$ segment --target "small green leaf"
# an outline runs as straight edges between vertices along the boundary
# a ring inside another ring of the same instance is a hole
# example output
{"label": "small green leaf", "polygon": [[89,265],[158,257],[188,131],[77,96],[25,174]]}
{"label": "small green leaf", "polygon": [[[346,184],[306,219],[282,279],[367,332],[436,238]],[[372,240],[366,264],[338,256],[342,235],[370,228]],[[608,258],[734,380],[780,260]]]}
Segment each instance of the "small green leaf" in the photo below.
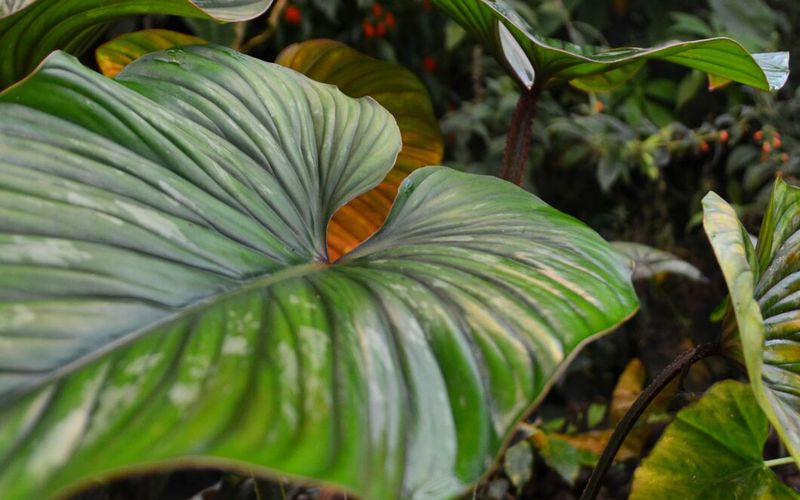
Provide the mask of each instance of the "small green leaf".
{"label": "small green leaf", "polygon": [[219,46],[197,45],[143,56],[111,80],[88,69],[63,52],[55,52],[32,76],[0,95],[0,490],[6,500],[45,498],[97,479],[178,466],[218,467],[262,475],[277,474],[333,484],[367,498],[443,498],[453,496],[483,475],[520,419],[542,397],[580,347],[630,316],[638,306],[625,261],[591,229],[508,182],[440,167],[419,168],[405,180],[381,231],[333,264],[327,256],[327,223],[340,206],[377,185],[395,163],[402,139],[393,117],[371,98],[354,99],[287,68],[259,61]]}
{"label": "small green leaf", "polygon": [[631,500],[648,500],[656,498],[670,498],[690,500],[723,499],[796,499],[798,495],[778,478],[764,463],[762,452],[769,433],[769,425],[747,385],[734,381],[724,381],[713,386],[699,401],[680,411],[673,422],[669,425],[651,453],[636,470],[632,487]]}
{"label": "small green leaf", "polygon": [[0,89],[7,87],[27,75],[51,52],[58,49],[79,55],[90,46],[109,23],[121,18],[146,14],[164,14],[226,22],[243,21],[257,17],[270,7],[272,0],[26,0],[5,0],[6,8],[0,11]]}
{"label": "small green leaf", "polygon": [[[525,54],[539,84],[546,86],[566,82],[586,91],[609,91],[632,77],[646,60],[660,59],[702,71],[715,77],[731,80],[765,90],[777,90],[784,85],[788,77],[788,53],[751,54],[736,41],[723,37],[684,42],[672,42],[650,48],[624,48],[604,49],[577,45],[558,40],[544,38],[535,34],[529,25],[505,0],[432,0],[435,4],[456,20],[496,57],[523,86],[530,85],[526,78],[519,78],[520,74],[529,75],[528,71],[520,71],[518,52]],[[513,49],[509,47],[515,40],[519,47]],[[506,28],[512,37],[503,36]]]}
{"label": "small green leaf", "polygon": [[645,245],[633,242],[621,242],[611,242],[615,248],[634,262],[634,279],[649,279],[661,273],[680,275],[694,281],[703,282],[708,281],[700,270],[691,264],[668,252]]}
{"label": "small green leaf", "polygon": [[794,458],[800,465],[800,339],[797,334],[797,324],[800,319],[800,282],[798,278],[798,254],[800,250],[800,189],[793,187],[778,179],[775,183],[771,199],[763,222],[755,251],[749,235],[739,221],[733,208],[715,193],[709,193],[704,199],[704,225],[729,289],[733,312],[728,318],[723,330],[728,334],[727,343],[735,348],[730,354],[738,358],[743,357],[756,399]]}
{"label": "small green leaf", "polygon": [[511,482],[518,490],[530,481],[533,475],[534,456],[532,448],[528,441],[523,440],[507,450],[504,460],[504,471],[509,478]]}
{"label": "small green leaf", "polygon": [[534,444],[535,448],[545,461],[548,466],[554,470],[566,481],[571,484],[575,483],[582,467],[592,467],[596,465],[598,458],[598,454],[584,446],[578,445],[572,441],[572,437],[555,433],[550,433],[537,429],[530,439]]}

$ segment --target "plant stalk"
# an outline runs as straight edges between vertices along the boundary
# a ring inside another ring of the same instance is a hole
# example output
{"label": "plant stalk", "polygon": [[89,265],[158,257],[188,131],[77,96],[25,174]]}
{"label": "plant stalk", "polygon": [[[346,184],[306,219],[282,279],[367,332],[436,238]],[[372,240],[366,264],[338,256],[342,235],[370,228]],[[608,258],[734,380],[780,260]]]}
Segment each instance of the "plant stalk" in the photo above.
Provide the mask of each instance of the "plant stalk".
{"label": "plant stalk", "polygon": [[530,89],[523,89],[514,112],[507,137],[502,166],[499,177],[513,182],[518,185],[522,185],[525,175],[529,151],[533,121],[537,112],[537,106],[540,93],[537,86]]}
{"label": "plant stalk", "polygon": [[791,457],[786,457],[775,459],[768,460],[764,461],[764,465],[769,468],[783,465],[792,464],[794,463],[794,458],[790,456]]}
{"label": "plant stalk", "polygon": [[715,342],[701,345],[683,353],[667,366],[646,389],[642,392],[616,427],[592,474],[580,500],[594,500],[598,495],[602,481],[617,453],[635,424],[650,404],[671,381],[694,363],[718,352],[719,346]]}

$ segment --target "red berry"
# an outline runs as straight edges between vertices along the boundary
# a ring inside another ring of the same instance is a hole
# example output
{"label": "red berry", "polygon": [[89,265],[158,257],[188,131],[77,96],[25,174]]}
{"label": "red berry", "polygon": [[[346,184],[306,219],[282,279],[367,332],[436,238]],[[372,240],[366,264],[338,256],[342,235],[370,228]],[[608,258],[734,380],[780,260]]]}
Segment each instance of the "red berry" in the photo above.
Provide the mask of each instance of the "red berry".
{"label": "red berry", "polygon": [[391,12],[387,12],[384,18],[385,25],[389,28],[395,26],[396,22],[395,15]]}
{"label": "red berry", "polygon": [[372,5],[372,12],[375,17],[380,17],[383,11],[383,10],[382,6],[378,3],[376,3]]}
{"label": "red berry", "polygon": [[386,31],[386,27],[383,22],[378,22],[376,26],[376,34],[378,37],[382,37],[386,35],[387,29]]}
{"label": "red berry", "polygon": [[300,24],[302,17],[302,12],[296,5],[290,5],[285,8],[284,14],[284,18],[287,23],[294,24]]}
{"label": "red berry", "polygon": [[376,33],[375,27],[367,20],[364,20],[363,25],[363,31],[366,38],[371,38],[375,37]]}
{"label": "red berry", "polygon": [[434,58],[430,56],[426,56],[423,60],[423,66],[425,70],[429,72],[433,72],[435,71],[437,67],[437,63],[435,59]]}

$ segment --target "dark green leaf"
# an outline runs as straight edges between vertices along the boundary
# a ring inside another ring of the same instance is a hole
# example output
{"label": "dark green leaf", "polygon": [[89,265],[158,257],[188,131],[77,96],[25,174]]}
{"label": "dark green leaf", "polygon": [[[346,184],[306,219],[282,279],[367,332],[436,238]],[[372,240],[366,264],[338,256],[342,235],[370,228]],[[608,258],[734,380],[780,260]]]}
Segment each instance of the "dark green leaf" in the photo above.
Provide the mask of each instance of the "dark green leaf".
{"label": "dark green leaf", "polygon": [[[714,76],[753,86],[763,90],[776,90],[784,85],[788,77],[788,53],[751,54],[734,40],[722,37],[686,42],[671,42],[651,48],[625,48],[605,49],[576,45],[559,40],[547,39],[537,35],[523,18],[504,0],[432,0],[437,5],[458,22],[487,48],[517,77],[520,73],[517,52],[521,50],[534,70],[537,83],[546,86],[567,81],[584,90],[608,91],[632,77],[646,60],[661,59],[705,72]],[[508,48],[515,39],[519,46],[512,51]],[[508,30],[512,37],[503,36],[501,26]],[[530,82],[518,78],[521,85],[528,86]]]}
{"label": "dark green leaf", "polygon": [[0,89],[12,84],[29,73],[53,50],[62,49],[74,54],[79,54],[88,48],[108,23],[124,17],[154,13],[209,19],[221,22],[242,21],[256,17],[268,9],[273,0],[30,0],[26,1],[16,0],[0,14]]}

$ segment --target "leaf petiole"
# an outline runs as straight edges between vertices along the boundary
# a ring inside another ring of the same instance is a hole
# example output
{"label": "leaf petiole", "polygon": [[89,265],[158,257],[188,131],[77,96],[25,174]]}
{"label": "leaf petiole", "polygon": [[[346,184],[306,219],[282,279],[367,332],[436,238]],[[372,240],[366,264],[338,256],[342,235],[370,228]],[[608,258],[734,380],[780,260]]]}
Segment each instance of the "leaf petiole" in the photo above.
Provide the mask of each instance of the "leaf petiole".
{"label": "leaf petiole", "polygon": [[778,459],[765,460],[764,463],[765,466],[770,468],[794,463],[794,458],[790,456],[789,457],[777,458]]}

